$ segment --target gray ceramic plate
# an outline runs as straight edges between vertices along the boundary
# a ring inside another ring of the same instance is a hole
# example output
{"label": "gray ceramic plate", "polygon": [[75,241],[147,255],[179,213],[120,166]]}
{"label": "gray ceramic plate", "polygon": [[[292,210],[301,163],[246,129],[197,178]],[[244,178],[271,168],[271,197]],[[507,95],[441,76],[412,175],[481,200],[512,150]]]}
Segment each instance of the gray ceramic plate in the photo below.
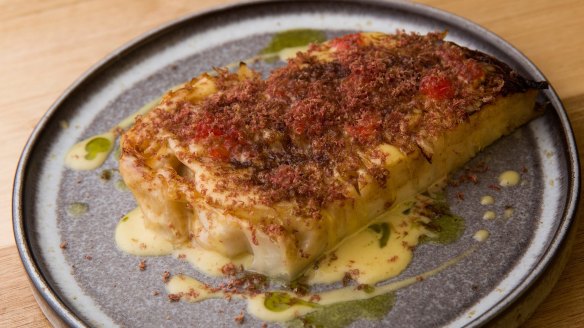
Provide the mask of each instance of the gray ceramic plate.
{"label": "gray ceramic plate", "polygon": [[[188,17],[146,35],[114,53],[83,76],[53,105],[35,129],[23,153],[15,181],[14,196],[14,225],[17,244],[27,271],[47,310],[58,315],[55,323],[64,322],[73,326],[230,326],[245,304],[236,301],[212,300],[196,304],[169,303],[164,296],[152,296],[152,290],[164,290],[159,274],[166,269],[197,275],[191,268],[168,257],[152,258],[146,271],[140,273],[136,268],[139,259],[117,250],[113,238],[115,225],[120,217],[135,206],[132,194],[115,189],[116,173],[108,183],[100,181],[101,170],[76,172],[64,168],[63,159],[67,149],[77,141],[108,129],[124,117],[173,86],[197,75],[212,66],[219,66],[254,55],[268,43],[274,32],[296,28],[322,29],[330,37],[351,31],[366,30],[393,32],[397,29],[421,32],[449,29],[448,39],[490,53],[536,81],[545,79],[533,64],[514,48],[493,34],[466,20],[434,9],[409,3],[304,1],[284,1],[241,4]],[[413,262],[399,278],[414,276],[435,266],[469,247],[474,231],[487,228],[492,234],[484,246],[460,263],[429,279],[398,291],[395,305],[382,321],[357,320],[351,325],[409,327],[481,325],[494,318],[517,299],[540,275],[557,252],[572,223],[579,183],[579,169],[573,136],[563,106],[551,88],[542,94],[540,102],[548,107],[545,115],[485,150],[466,167],[485,161],[490,170],[480,174],[478,186],[465,184],[447,189],[454,212],[466,218],[466,232],[458,242],[445,246],[425,244],[416,249]],[[522,185],[497,192],[489,188],[503,170],[522,170]],[[500,215],[492,222],[481,219],[486,208],[478,203],[484,193],[496,194],[497,202],[489,207]],[[65,209],[73,202],[89,203],[89,212],[79,217],[70,216]],[[500,218],[507,205],[515,207],[513,218],[507,220]],[[116,168],[117,161],[111,156],[102,169]],[[245,325],[258,327],[259,322],[248,316]],[[464,202],[453,196],[460,191],[466,193]],[[65,251],[58,247],[63,240],[70,244]],[[69,128],[62,128],[61,121],[68,121]]]}

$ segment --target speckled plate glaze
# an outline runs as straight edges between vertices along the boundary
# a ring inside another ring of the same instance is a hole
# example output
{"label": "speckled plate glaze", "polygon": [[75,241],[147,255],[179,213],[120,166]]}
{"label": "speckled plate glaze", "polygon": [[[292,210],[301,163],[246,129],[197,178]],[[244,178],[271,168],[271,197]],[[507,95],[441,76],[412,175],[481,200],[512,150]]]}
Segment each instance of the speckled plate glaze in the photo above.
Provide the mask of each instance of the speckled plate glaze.
{"label": "speckled plate glaze", "polygon": [[[24,264],[41,303],[55,325],[148,327],[175,326],[217,327],[234,325],[233,319],[245,306],[244,302],[218,299],[197,303],[169,303],[164,295],[153,297],[152,290],[165,291],[159,274],[165,270],[198,276],[192,268],[169,257],[148,258],[148,270],[141,272],[137,269],[139,258],[118,251],[113,238],[115,226],[120,217],[135,206],[132,194],[115,189],[116,173],[108,183],[100,179],[101,169],[116,169],[117,163],[112,155],[100,170],[88,171],[70,171],[62,164],[66,152],[76,141],[104,131],[168,89],[208,69],[252,56],[264,47],[275,32],[296,28],[322,29],[330,37],[353,31],[374,31],[393,32],[397,29],[424,32],[449,29],[448,40],[490,53],[535,80],[546,80],[537,68],[512,46],[477,25],[448,13],[416,4],[367,1],[284,1],[245,3],[187,17],[150,33],[115,52],[84,75],[51,107],[35,129],[23,153],[15,180],[13,216],[16,240]],[[424,244],[416,249],[413,262],[397,279],[411,277],[435,267],[470,247],[474,231],[488,229],[492,235],[478,250],[458,264],[435,276],[398,291],[393,309],[380,321],[357,320],[351,325],[362,327],[412,327],[479,326],[493,320],[518,299],[538,278],[557,254],[571,226],[579,190],[579,164],[572,131],[559,98],[551,88],[541,95],[539,102],[547,107],[545,115],[489,147],[465,167],[486,161],[490,169],[479,175],[479,185],[464,184],[447,190],[453,211],[466,219],[466,231],[457,243],[445,246]],[[488,188],[503,170],[521,170],[523,183],[519,187],[497,191]],[[495,194],[497,202],[488,208],[500,214],[498,219],[487,221],[482,219],[485,208],[478,201],[486,193]],[[89,204],[88,212],[78,217],[69,216],[65,208],[75,201]],[[511,219],[502,219],[505,206],[513,206],[516,212]],[[261,323],[248,315],[243,326],[258,327]],[[65,251],[58,247],[64,240],[70,245]],[[464,202],[455,196],[464,191]],[[62,128],[62,121],[68,122],[69,128]]]}

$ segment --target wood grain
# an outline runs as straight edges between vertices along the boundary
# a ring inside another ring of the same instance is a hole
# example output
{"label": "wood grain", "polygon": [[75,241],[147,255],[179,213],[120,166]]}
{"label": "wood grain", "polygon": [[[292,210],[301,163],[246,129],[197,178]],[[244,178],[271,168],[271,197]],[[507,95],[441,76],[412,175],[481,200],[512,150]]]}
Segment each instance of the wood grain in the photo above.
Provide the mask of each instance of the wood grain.
{"label": "wood grain", "polygon": [[1,279],[0,283],[1,287],[0,300],[0,327],[48,327],[49,323],[39,308],[35,301],[31,292],[30,285],[18,256],[17,251],[15,246],[0,248],[0,275]]}
{"label": "wood grain", "polygon": [[[76,78],[110,52],[143,33],[173,19],[217,5],[234,2],[230,0],[167,1],[159,0],[142,1],[90,0],[83,1],[65,0],[28,0],[0,0],[0,108],[2,115],[0,126],[3,136],[0,145],[0,247],[0,327],[47,327],[48,323],[41,314],[31,294],[27,279],[17,256],[12,235],[10,208],[12,181],[18,158],[28,136],[36,123],[48,108]],[[489,1],[447,0],[423,0],[427,4],[460,15],[478,23],[501,36],[527,55],[547,76],[565,103],[579,145],[584,145],[584,55],[584,36],[584,1],[576,0],[555,1],[541,0],[493,0]],[[584,228],[580,224],[572,254],[558,284],[525,326],[530,327],[584,327]]]}

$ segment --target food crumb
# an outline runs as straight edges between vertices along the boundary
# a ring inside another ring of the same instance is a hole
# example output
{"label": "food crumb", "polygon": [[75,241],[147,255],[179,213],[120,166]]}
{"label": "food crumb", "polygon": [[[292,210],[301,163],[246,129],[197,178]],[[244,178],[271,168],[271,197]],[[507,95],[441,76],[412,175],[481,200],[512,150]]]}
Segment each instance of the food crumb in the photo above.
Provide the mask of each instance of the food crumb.
{"label": "food crumb", "polygon": [[345,273],[342,279],[342,284],[344,287],[348,286],[353,279],[353,278],[349,272],[345,272]]}
{"label": "food crumb", "polygon": [[67,249],[68,245],[68,243],[69,242],[65,241],[63,242],[58,246],[62,249]]}
{"label": "food crumb", "polygon": [[332,262],[337,260],[338,258],[335,252],[331,252],[333,253],[330,253],[328,262],[328,266],[329,266],[333,263]]}
{"label": "food crumb", "polygon": [[315,294],[313,295],[309,298],[310,303],[311,302],[319,302],[321,300],[321,296],[317,294]]}
{"label": "food crumb", "polygon": [[191,287],[186,295],[193,299],[197,298],[199,295],[199,293],[195,290],[192,288]]}
{"label": "food crumb", "polygon": [[111,179],[112,175],[112,174],[111,170],[103,170],[100,175],[100,179],[104,181],[109,181]]}
{"label": "food crumb", "polygon": [[86,255],[83,257],[87,260],[91,260],[94,258],[90,255]]}
{"label": "food crumb", "polygon": [[489,188],[496,191],[500,191],[501,189],[498,185],[492,184],[487,187]]}
{"label": "food crumb", "polygon": [[168,300],[171,302],[177,302],[181,299],[181,295],[179,294],[168,294]]}
{"label": "food crumb", "polygon": [[420,281],[418,282],[424,281],[424,277],[422,276],[416,276],[416,281]]}
{"label": "food crumb", "polygon": [[164,271],[162,275],[162,280],[164,283],[168,283],[169,280],[171,275],[169,271]]}
{"label": "food crumb", "polygon": [[238,269],[237,268],[232,262],[225,264],[221,269],[222,274],[226,276],[233,276],[237,274],[238,273]]}
{"label": "food crumb", "polygon": [[313,265],[313,270],[315,270],[315,271],[319,269],[320,261],[315,261]]}
{"label": "food crumb", "polygon": [[263,322],[261,327],[263,328],[267,328],[268,327],[267,323],[264,322],[264,324]]}
{"label": "food crumb", "polygon": [[146,267],[146,262],[145,260],[141,260],[139,263],[138,267],[140,270],[141,271],[145,271]]}
{"label": "food crumb", "polygon": [[245,320],[245,316],[242,310],[239,315],[234,318],[235,322],[236,322],[241,325],[242,324],[243,324]]}
{"label": "food crumb", "polygon": [[465,197],[463,192],[458,192],[457,191],[456,196],[457,199],[462,201],[465,200]]}
{"label": "food crumb", "polygon": [[152,292],[152,296],[156,296],[160,295],[160,292],[157,290],[155,290]]}

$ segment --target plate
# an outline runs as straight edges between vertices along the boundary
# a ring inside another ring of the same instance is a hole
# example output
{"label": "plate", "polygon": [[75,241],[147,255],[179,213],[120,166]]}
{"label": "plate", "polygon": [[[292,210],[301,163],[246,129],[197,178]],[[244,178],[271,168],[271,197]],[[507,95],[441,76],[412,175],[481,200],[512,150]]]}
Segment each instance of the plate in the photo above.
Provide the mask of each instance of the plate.
{"label": "plate", "polygon": [[[172,87],[193,77],[213,66],[220,66],[253,56],[266,46],[276,32],[302,28],[321,30],[329,37],[355,31],[379,31],[391,33],[398,29],[421,32],[448,30],[448,40],[492,54],[524,75],[536,80],[546,80],[540,71],[518,51],[497,36],[466,20],[432,8],[411,3],[364,1],[282,1],[239,4],[190,16],[153,31],[112,54],[80,78],[49,110],[35,129],[22,155],[15,180],[13,203],[14,230],[21,258],[36,290],[37,298],[53,323],[74,326],[231,326],[234,318],[246,307],[244,301],[216,299],[194,304],[184,302],[170,303],[165,296],[160,274],[166,270],[197,275],[191,267],[170,257],[148,258],[148,269],[142,272],[137,269],[139,258],[124,253],[117,249],[113,237],[116,224],[122,216],[136,206],[132,194],[115,186],[119,177],[115,156],[110,156],[99,170],[75,172],[64,167],[64,158],[69,148],[79,140],[107,131],[128,115]],[[357,319],[350,325],[362,327],[387,326],[403,327],[478,326],[493,320],[522,296],[542,274],[560,250],[572,224],[579,187],[579,168],[573,135],[564,109],[556,93],[551,88],[542,93],[538,102],[547,108],[545,115],[490,146],[453,176],[462,176],[468,168],[486,163],[490,169],[480,173],[478,185],[448,186],[447,195],[454,212],[465,218],[466,230],[457,243],[441,246],[423,244],[416,249],[412,263],[396,280],[414,277],[435,267],[472,246],[475,231],[487,229],[491,236],[477,250],[457,264],[429,278],[396,291],[394,307],[380,320]],[[516,170],[522,173],[522,184],[515,188],[495,190],[498,175],[505,170]],[[489,208],[500,216],[494,220],[483,220],[485,206],[480,204],[480,197],[488,193],[496,195],[497,202]],[[244,326],[257,326],[262,323],[247,314]],[[72,213],[72,204],[87,204],[76,214]],[[511,218],[504,218],[505,209],[511,206],[515,209]],[[109,179],[104,179],[104,170],[111,170]],[[66,250],[59,247],[64,241],[68,244]]]}

